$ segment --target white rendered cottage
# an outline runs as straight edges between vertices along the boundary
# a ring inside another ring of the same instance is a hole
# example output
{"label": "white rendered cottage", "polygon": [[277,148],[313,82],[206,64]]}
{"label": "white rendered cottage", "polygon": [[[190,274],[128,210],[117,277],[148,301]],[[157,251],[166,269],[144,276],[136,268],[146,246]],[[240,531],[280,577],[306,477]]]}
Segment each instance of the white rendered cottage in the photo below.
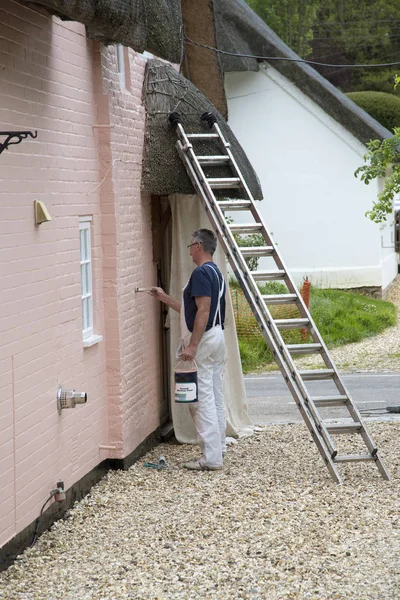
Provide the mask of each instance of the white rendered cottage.
{"label": "white rendered cottage", "polygon": [[[307,275],[314,284],[324,287],[351,288],[376,288],[376,293],[384,293],[397,274],[398,260],[394,245],[394,224],[391,216],[385,224],[374,224],[364,216],[371,207],[384,182],[372,181],[368,187],[354,177],[354,172],[363,162],[367,141],[387,138],[392,134],[358,107],[311,67],[303,63],[280,61],[260,61],[220,54],[221,65],[225,75],[225,88],[228,104],[229,123],[259,176],[264,196],[261,206],[261,213],[279,248],[287,267],[298,283]],[[216,25],[218,48],[229,52],[262,56],[298,58],[250,8],[243,0],[221,0],[217,5]],[[237,221],[241,220],[237,213],[231,216]]]}

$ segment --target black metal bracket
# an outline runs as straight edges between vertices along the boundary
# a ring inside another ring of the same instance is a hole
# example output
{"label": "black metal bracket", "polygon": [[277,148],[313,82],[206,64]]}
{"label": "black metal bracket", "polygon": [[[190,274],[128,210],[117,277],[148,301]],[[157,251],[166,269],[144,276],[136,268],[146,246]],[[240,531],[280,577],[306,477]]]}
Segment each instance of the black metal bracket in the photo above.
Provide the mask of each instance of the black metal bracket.
{"label": "black metal bracket", "polygon": [[[6,136],[6,140],[4,142],[0,142],[0,154],[11,145],[19,144],[23,140],[29,136],[35,139],[37,136],[37,131],[33,132],[29,131],[0,131],[0,136]],[[17,138],[16,141],[10,141],[14,138]]]}

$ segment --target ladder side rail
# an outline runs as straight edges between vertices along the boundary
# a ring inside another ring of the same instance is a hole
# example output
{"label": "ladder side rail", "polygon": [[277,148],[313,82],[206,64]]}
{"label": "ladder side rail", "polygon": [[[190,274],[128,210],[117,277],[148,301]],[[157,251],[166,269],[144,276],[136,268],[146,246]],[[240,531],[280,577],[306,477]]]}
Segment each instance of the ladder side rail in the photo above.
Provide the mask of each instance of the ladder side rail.
{"label": "ladder side rail", "polygon": [[309,310],[306,306],[302,297],[299,293],[289,272],[266,226],[262,217],[257,209],[254,199],[250,191],[230,149],[230,145],[225,139],[218,123],[213,123],[213,129],[220,137],[222,146],[230,157],[233,169],[236,175],[241,179],[243,187],[251,203],[250,210],[255,221],[261,223],[263,236],[268,245],[274,248],[273,257],[278,268],[285,271],[287,278],[286,284],[290,292],[297,293],[299,304],[298,308],[300,312],[301,316],[308,318],[310,322],[309,331],[313,341],[321,344],[321,349],[320,354],[327,368],[332,368],[335,372],[335,376],[334,380],[339,392],[346,396],[349,400],[349,406],[347,407],[354,420],[361,420],[361,416],[356,408],[349,392],[340,377],[337,367],[330,355],[325,343],[316,326],[313,320]]}
{"label": "ladder side rail", "polygon": [[[182,146],[178,148],[179,153],[183,152],[182,160],[191,165],[204,189],[200,187],[201,191],[206,193],[209,201],[217,212],[218,219],[224,232],[229,231],[228,235],[231,245],[241,260],[241,268],[253,289],[258,307],[266,313],[268,326],[283,355],[285,361],[288,365],[292,375],[301,391],[302,397],[313,417],[318,429],[323,437],[333,458],[337,453],[336,447],[305,385],[290,353],[287,349],[279,331],[263,300],[259,289],[252,277],[246,262],[242,256],[236,241],[231,231],[226,227],[224,215],[215,197],[202,168],[198,161],[192,145],[186,135],[183,127],[179,122],[177,125],[178,134],[181,139]],[[262,223],[262,230],[265,241],[270,241],[277,255],[278,255],[275,245],[264,223]],[[294,284],[291,280],[285,268],[285,282],[287,277],[290,280],[292,289],[300,300],[300,295]],[[254,200],[250,192],[247,187],[247,192],[254,208]],[[226,150],[230,152],[229,147],[220,133],[222,137],[221,144],[228,146]],[[234,162],[232,154],[230,159]],[[238,171],[243,181],[240,171]],[[254,314],[256,315],[251,305]]]}
{"label": "ladder side rail", "polygon": [[230,158],[232,171],[241,179],[242,185],[251,203],[250,210],[254,220],[262,225],[262,229],[263,237],[267,244],[274,249],[272,255],[278,268],[285,271],[287,278],[285,282],[290,292],[294,292],[297,296],[299,305],[297,305],[301,315],[309,319],[309,331],[313,341],[319,343],[321,346],[320,354],[327,368],[333,369],[335,373],[333,380],[339,392],[347,398],[345,405],[351,416],[355,422],[360,422],[362,426],[360,433],[372,457],[375,457],[375,461],[382,476],[386,479],[390,479],[389,473],[378,453],[377,447],[364,424],[361,415],[352,398],[340,375],[336,365],[331,356],[321,335],[312,318],[310,313],[297,289],[291,276],[282,259],[270,234],[257,208],[253,197],[230,149],[230,144],[226,142],[218,123],[214,123],[213,126],[214,131],[219,134],[222,146]]}
{"label": "ladder side rail", "polygon": [[337,483],[341,483],[342,480],[329,450],[323,437],[314,420],[310,415],[309,408],[298,389],[285,362],[282,358],[279,348],[269,332],[269,328],[267,323],[263,314],[257,311],[256,302],[252,300],[252,293],[247,281],[241,276],[240,269],[241,268],[234,253],[230,248],[225,238],[226,232],[226,227],[222,227],[212,209],[212,204],[202,188],[198,177],[189,161],[186,161],[186,155],[182,145],[179,140],[177,143],[177,150],[183,161],[188,166],[188,173],[208,215],[212,224],[217,232],[220,243],[242,287],[246,297],[261,328],[268,347],[270,348],[293,397],[313,438],[324,461],[332,477]]}
{"label": "ladder side rail", "polygon": [[[339,374],[337,367],[330,355],[325,343],[314,322],[310,313],[296,287],[283,261],[281,260],[275,244],[266,227],[261,216],[255,207],[251,211],[254,219],[262,225],[262,234],[267,243],[274,248],[273,257],[279,269],[284,270],[286,274],[284,280],[290,292],[296,293],[298,302],[297,306],[302,317],[308,318],[309,322],[308,330],[314,342],[320,344],[320,354],[327,368],[334,371],[334,375],[333,380],[340,394],[346,396],[347,400],[345,406],[353,420],[356,422],[361,422],[363,426],[360,433],[369,451],[374,455],[377,451],[377,447],[364,424],[361,415],[356,406],[348,389],[345,385]],[[322,418],[319,416],[319,421],[324,425]],[[254,200],[250,198],[249,199],[254,205]],[[312,397],[310,402],[313,406]],[[330,437],[328,431],[326,435]],[[332,440],[332,447],[334,445]]]}

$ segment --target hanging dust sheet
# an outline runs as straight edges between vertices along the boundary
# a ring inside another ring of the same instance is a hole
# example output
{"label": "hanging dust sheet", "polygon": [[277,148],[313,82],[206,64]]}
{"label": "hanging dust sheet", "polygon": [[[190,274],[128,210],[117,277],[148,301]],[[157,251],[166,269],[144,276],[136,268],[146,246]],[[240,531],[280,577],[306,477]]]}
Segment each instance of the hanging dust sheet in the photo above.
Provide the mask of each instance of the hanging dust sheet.
{"label": "hanging dust sheet", "polygon": [[[191,233],[200,228],[211,228],[210,223],[199,198],[194,195],[174,195],[169,197],[172,214],[172,245],[171,270],[169,294],[176,299],[180,299],[184,288],[195,266],[192,261],[187,246],[191,240]],[[227,436],[234,437],[244,437],[253,433],[253,425],[248,415],[246,398],[231,298],[227,293],[225,333],[227,359],[224,374],[224,389],[225,407],[227,422]],[[195,430],[188,406],[178,404],[171,401],[175,436],[180,443],[196,443],[196,435]],[[170,371],[171,375],[170,380],[173,388],[176,350],[179,344],[180,332],[179,314],[171,309],[169,313],[170,335],[170,354],[171,358]],[[219,246],[213,258],[224,276],[226,282],[228,282],[227,267],[224,253]],[[174,399],[174,390],[172,389],[170,398]]]}

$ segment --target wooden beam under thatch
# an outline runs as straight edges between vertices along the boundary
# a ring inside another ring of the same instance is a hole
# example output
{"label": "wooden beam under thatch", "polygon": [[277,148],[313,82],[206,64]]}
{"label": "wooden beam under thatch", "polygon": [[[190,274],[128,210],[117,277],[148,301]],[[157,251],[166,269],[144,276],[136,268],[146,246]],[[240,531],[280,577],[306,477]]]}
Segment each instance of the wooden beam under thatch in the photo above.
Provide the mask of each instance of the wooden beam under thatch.
{"label": "wooden beam under thatch", "polygon": [[[244,151],[229,126],[210,101],[189,81],[169,65],[157,60],[150,60],[147,65],[144,87],[144,103],[146,110],[146,128],[142,180],[143,191],[157,195],[184,194],[191,194],[195,192],[175,146],[177,139],[174,128],[170,125],[168,117],[171,112],[178,112],[181,116],[186,131],[191,133],[208,132],[205,125],[199,118],[205,111],[214,113],[225,137],[231,144],[231,149],[254,198],[262,200],[262,191],[256,174]],[[207,147],[197,146],[195,151],[201,154],[220,154],[221,150],[207,142]],[[224,177],[230,173],[219,172],[214,167],[213,177]],[[226,190],[220,190],[221,195],[226,195]],[[236,194],[229,196],[234,197],[241,192],[235,190]]]}

